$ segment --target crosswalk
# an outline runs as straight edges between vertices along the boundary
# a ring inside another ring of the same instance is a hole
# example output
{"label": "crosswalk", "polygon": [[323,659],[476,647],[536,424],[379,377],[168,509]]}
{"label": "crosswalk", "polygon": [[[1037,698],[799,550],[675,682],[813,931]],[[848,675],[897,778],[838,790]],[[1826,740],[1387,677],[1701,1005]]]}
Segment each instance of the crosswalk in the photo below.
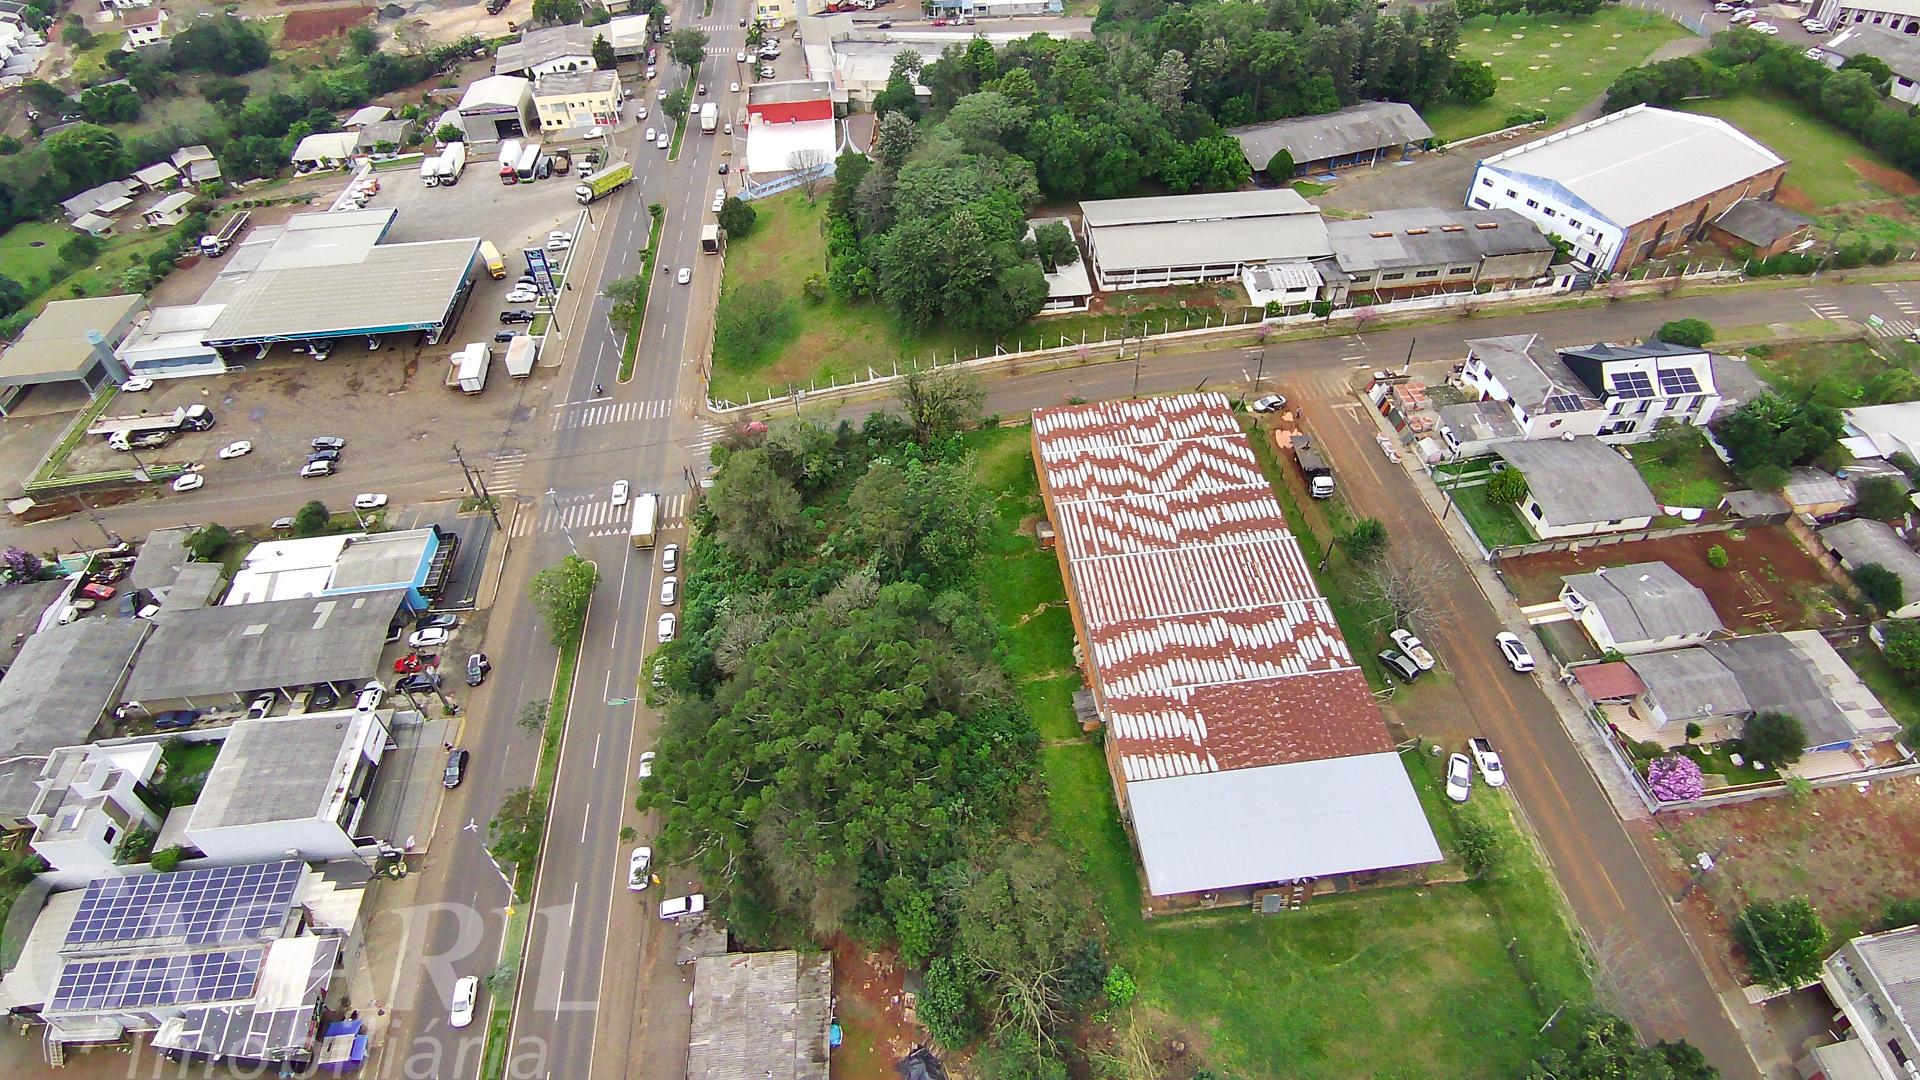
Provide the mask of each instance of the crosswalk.
{"label": "crosswalk", "polygon": [[1830,320],[1838,320],[1846,317],[1844,310],[1829,299],[1816,295],[1811,295],[1802,289],[1801,294],[1808,308],[1819,318]]}
{"label": "crosswalk", "polygon": [[1886,284],[1877,287],[1890,304],[1903,316],[1869,323],[1869,330],[1879,336],[1891,339],[1905,338],[1920,331],[1920,306],[1911,301],[1898,285]]}
{"label": "crosswalk", "polygon": [[703,470],[710,459],[710,450],[713,445],[728,434],[731,429],[726,426],[705,421],[699,434],[685,444],[687,449],[694,452]]}
{"label": "crosswalk", "polygon": [[606,425],[664,419],[672,415],[674,402],[665,399],[646,401],[598,401],[570,403],[554,411],[553,430],[571,430]]}
{"label": "crosswalk", "polygon": [[[627,535],[631,525],[632,503],[615,506],[608,491],[556,496],[541,500],[537,514],[528,513],[518,516],[513,529],[514,536],[525,536],[537,532],[548,535],[566,530],[576,542],[584,539]],[[662,495],[659,528],[663,530],[674,528],[683,522],[689,507],[689,495],[680,493]]]}
{"label": "crosswalk", "polygon": [[499,498],[514,493],[527,460],[527,452],[520,450],[501,450],[492,455],[492,463],[486,474],[486,489],[489,494]]}

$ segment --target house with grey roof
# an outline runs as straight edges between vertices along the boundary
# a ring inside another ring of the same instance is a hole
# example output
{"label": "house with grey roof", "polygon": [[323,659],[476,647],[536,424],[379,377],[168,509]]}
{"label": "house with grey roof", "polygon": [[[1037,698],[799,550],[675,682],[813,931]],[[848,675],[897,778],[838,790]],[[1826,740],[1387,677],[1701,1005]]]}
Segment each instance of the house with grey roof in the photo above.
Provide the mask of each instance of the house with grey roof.
{"label": "house with grey roof", "polygon": [[525,31],[519,41],[502,44],[495,54],[494,75],[523,76],[530,79],[563,71],[583,71],[593,69],[592,46],[596,33],[596,29],[580,24],[568,24]]}
{"label": "house with grey roof", "polygon": [[783,950],[758,953],[727,953],[700,957],[695,961],[686,1075],[704,1080],[825,1080],[829,1075],[829,1047],[833,1013],[831,991],[832,955]]}
{"label": "house with grey roof", "polygon": [[364,820],[390,734],[381,712],[339,711],[236,721],[229,729],[197,800],[186,809],[185,841],[207,857],[221,862],[247,862],[297,854],[303,860],[316,862],[370,855],[386,837],[372,837]]}
{"label": "house with grey roof", "polygon": [[1343,168],[1403,160],[1428,147],[1435,134],[1412,106],[1401,102],[1362,102],[1325,114],[1285,119],[1227,129],[1227,133],[1239,142],[1244,156],[1254,172],[1266,172],[1276,155],[1285,150],[1294,164],[1289,174],[1270,178],[1282,183],[1294,176],[1328,172]]}
{"label": "house with grey roof", "polygon": [[1820,981],[1830,999],[1847,1021],[1845,1039],[1812,1049],[1800,1063],[1796,1074],[1865,1080],[1911,1080],[1914,1062],[1920,1061],[1920,926],[1911,926],[1852,938],[1834,952],[1822,965]]}
{"label": "house with grey roof", "polygon": [[1731,249],[1750,249],[1754,258],[1768,258],[1785,252],[1811,237],[1813,223],[1811,219],[1769,199],[1746,198],[1736,203],[1713,220],[1707,232],[1710,238]]}
{"label": "house with grey roof", "polygon": [[1593,436],[1608,442],[1630,442],[1648,438],[1663,422],[1705,426],[1729,404],[1719,387],[1714,357],[1705,350],[1652,339],[1640,344],[1609,344],[1553,348],[1534,333],[1467,340],[1468,355],[1458,378],[1462,387],[1477,396],[1508,403],[1526,439]]}
{"label": "house with grey roof", "polygon": [[1296,192],[1285,188],[1081,202],[1082,226],[1095,281],[1101,289],[1122,289],[1239,278],[1247,268],[1331,258],[1332,251],[1321,212]]}
{"label": "house with grey roof", "polygon": [[1534,284],[1548,276],[1555,252],[1554,243],[1531,222],[1515,212],[1427,207],[1375,212],[1363,218],[1328,222],[1327,230],[1335,261],[1346,278],[1346,294],[1372,293],[1381,300],[1474,288],[1509,288]]}
{"label": "house with grey roof", "polygon": [[1837,514],[1856,504],[1857,498],[1856,485],[1850,480],[1811,466],[1798,466],[1788,470],[1787,479],[1780,491],[1781,496],[1794,512],[1816,518],[1822,518]]}
{"label": "house with grey roof", "polygon": [[[1838,33],[1820,43],[1822,62],[1836,69],[1854,56],[1865,55],[1880,59],[1894,75],[1885,91],[1888,97],[1909,104],[1920,104],[1920,41],[1911,25],[1904,33],[1893,25],[1883,26],[1879,11],[1870,23],[1864,17],[1855,19]],[[1893,21],[1897,23],[1900,18],[1914,19],[1910,8],[1898,7],[1899,16]],[[1885,7],[1885,3],[1875,4],[1870,1],[1864,6]]]}
{"label": "house with grey roof", "polygon": [[187,182],[196,184],[221,179],[221,170],[217,159],[209,147],[203,144],[195,144],[177,149],[170,157],[171,162],[185,178]]}
{"label": "house with grey roof", "polygon": [[1903,586],[1904,604],[1896,610],[1883,613],[1889,618],[1912,618],[1920,615],[1920,555],[1885,523],[1862,518],[1858,518],[1821,528],[1817,532],[1821,543],[1847,572],[1856,573],[1866,565],[1878,565],[1898,576]]}
{"label": "house with grey roof", "polygon": [[76,220],[89,213],[104,217],[113,217],[132,205],[132,197],[137,191],[134,185],[124,180],[112,180],[81,192],[61,202],[62,209],[70,219]]}
{"label": "house with grey roof", "polygon": [[59,747],[89,742],[109,731],[136,656],[152,625],[145,620],[92,617],[45,629],[28,638],[0,685],[0,716],[7,720],[0,728],[0,761],[20,755],[44,755]]}
{"label": "house with grey roof", "polygon": [[1497,445],[1494,452],[1527,479],[1528,492],[1519,505],[1520,516],[1531,533],[1543,540],[1647,529],[1660,508],[1639,472],[1613,448],[1592,438],[1511,441]]}
{"label": "house with grey roof", "polygon": [[1489,399],[1444,405],[1435,410],[1439,432],[1456,455],[1466,458],[1489,454],[1497,443],[1525,438],[1525,434],[1513,417],[1511,409],[1503,403]]}
{"label": "house with grey roof", "polygon": [[1593,572],[1565,577],[1560,595],[1561,602],[1599,650],[1633,654],[1695,644],[1727,631],[1706,594],[1666,563],[1657,561],[1601,568]]}

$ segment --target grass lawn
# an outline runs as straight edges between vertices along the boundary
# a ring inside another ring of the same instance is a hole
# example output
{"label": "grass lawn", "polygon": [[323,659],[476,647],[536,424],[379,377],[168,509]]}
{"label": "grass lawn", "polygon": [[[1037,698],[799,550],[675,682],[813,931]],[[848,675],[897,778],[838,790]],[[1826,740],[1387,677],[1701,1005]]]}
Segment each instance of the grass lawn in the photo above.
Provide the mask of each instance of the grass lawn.
{"label": "grass lawn", "polygon": [[165,244],[167,230],[129,231],[103,237],[104,247],[88,266],[71,275],[65,274],[59,258],[60,245],[78,233],[62,225],[40,222],[22,222],[0,234],[0,271],[38,292],[25,308],[36,313],[52,300],[74,298],[73,286],[83,286],[88,297],[120,292],[121,277],[130,266],[144,261]]}
{"label": "grass lawn", "polygon": [[1746,93],[1726,98],[1689,102],[1677,107],[1728,120],[1790,162],[1785,179],[1786,188],[1802,197],[1798,201],[1783,194],[1783,202],[1817,211],[1834,205],[1881,197],[1887,194],[1848,163],[1851,159],[1887,169],[1888,165],[1850,136],[1777,95]]}
{"label": "grass lawn", "polygon": [[[1560,1002],[1586,1000],[1588,983],[1553,882],[1515,826],[1503,799],[1486,792],[1463,812],[1485,816],[1501,835],[1502,868],[1486,883],[1388,891],[1313,901],[1301,912],[1265,919],[1237,910],[1145,921],[1141,914],[1141,886],[1100,748],[1079,734],[1070,699],[1080,681],[1071,671],[1072,636],[1057,559],[1017,529],[1042,510],[1024,427],[972,435],[976,478],[993,499],[994,522],[988,547],[996,567],[987,599],[1003,627],[1004,648],[1043,740],[1040,757],[1053,839],[1077,864],[1099,903],[1113,956],[1139,983],[1141,1014],[1186,1039],[1215,1073],[1247,1076],[1498,1077],[1518,1075],[1535,1048],[1533,1033]],[[1431,762],[1413,757],[1409,770],[1444,846],[1452,844],[1454,813],[1441,795]]]}
{"label": "grass lawn", "polygon": [[1496,503],[1488,497],[1488,489],[1485,483],[1469,483],[1451,488],[1453,502],[1457,510],[1467,522],[1483,545],[1491,548],[1532,542],[1534,538],[1524,524],[1517,511],[1511,504]]}
{"label": "grass lawn", "polygon": [[1650,452],[1635,446],[1634,465],[1657,499],[1664,506],[1713,508],[1717,506],[1723,494],[1734,487],[1735,481],[1729,470],[1702,444],[1696,450],[1670,465],[1656,460]]}
{"label": "grass lawn", "polygon": [[6,275],[24,283],[41,280],[60,271],[59,249],[64,242],[77,234],[70,228],[43,222],[22,222],[0,234],[0,265],[6,266]]}
{"label": "grass lawn", "polygon": [[1560,15],[1479,16],[1462,23],[1458,58],[1489,63],[1499,81],[1493,97],[1471,105],[1445,104],[1429,109],[1423,116],[1439,138],[1453,140],[1505,128],[1514,112],[1532,109],[1544,110],[1550,122],[1558,123],[1600,95],[1621,70],[1641,63],[1667,41],[1687,35],[1686,29],[1662,15],[1610,4],[1587,20]]}
{"label": "grass lawn", "polygon": [[1837,408],[1910,399],[1913,395],[1902,390],[1920,386],[1920,349],[1902,342],[1866,340],[1844,342],[1755,347],[1749,350],[1755,370],[1775,391],[1797,400],[1810,400]]}

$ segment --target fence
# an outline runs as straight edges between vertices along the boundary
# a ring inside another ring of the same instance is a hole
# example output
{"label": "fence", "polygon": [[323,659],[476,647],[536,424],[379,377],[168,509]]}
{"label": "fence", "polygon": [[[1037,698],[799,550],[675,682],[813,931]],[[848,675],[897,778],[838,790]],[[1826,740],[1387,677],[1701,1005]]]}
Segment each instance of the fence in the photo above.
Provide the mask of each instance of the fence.
{"label": "fence", "polygon": [[1706,23],[1703,14],[1690,12],[1684,13],[1673,7],[1650,0],[1623,0],[1624,5],[1641,10],[1658,13],[1685,27],[1699,37],[1710,37],[1712,32]]}
{"label": "fence", "polygon": [[1738,518],[1651,529],[1551,540],[1519,545],[1503,545],[1488,551],[1488,561],[1496,565],[1501,559],[1554,552],[1573,551],[1628,542],[1647,541],[1707,533],[1759,527],[1770,523],[1767,519],[1751,518]]}
{"label": "fence", "polygon": [[824,162],[786,175],[762,184],[745,184],[736,195],[741,201],[748,201],[768,197],[797,188],[809,182],[817,182],[834,176],[837,164],[832,158]]}

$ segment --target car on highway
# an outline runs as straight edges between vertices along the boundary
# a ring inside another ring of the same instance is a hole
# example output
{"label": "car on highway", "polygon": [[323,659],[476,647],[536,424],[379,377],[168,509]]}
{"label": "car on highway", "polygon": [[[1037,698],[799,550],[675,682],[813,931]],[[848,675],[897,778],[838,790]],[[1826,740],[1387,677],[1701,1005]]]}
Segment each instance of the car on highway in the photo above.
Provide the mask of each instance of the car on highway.
{"label": "car on highway", "polygon": [[671,898],[662,902],[659,911],[659,918],[668,921],[674,921],[690,915],[697,915],[703,912],[705,908],[704,894],[697,893],[686,896]]}
{"label": "car on highway", "polygon": [[1469,753],[1488,786],[1496,788],[1504,786],[1506,781],[1502,761],[1489,740],[1483,737],[1474,737],[1469,739]]}
{"label": "car on highway", "polygon": [[678,284],[684,285],[689,283],[691,278],[691,270],[687,267],[681,267],[676,274],[676,280]]}
{"label": "car on highway", "polygon": [[470,755],[466,749],[457,747],[449,750],[443,773],[443,787],[450,789],[458,787],[464,778]]}
{"label": "car on highway", "polygon": [[152,378],[141,376],[131,377],[119,386],[122,393],[136,393],[151,390],[155,384]]}
{"label": "car on highway", "polygon": [[441,628],[450,630],[458,625],[458,616],[448,612],[442,612],[422,616],[415,621],[415,630],[423,630],[433,628]]}
{"label": "car on highway", "polygon": [[417,631],[408,637],[407,642],[408,647],[413,649],[432,648],[443,646],[451,638],[448,629],[437,627]]}
{"label": "car on highway", "polygon": [[472,653],[468,658],[466,666],[466,685],[473,687],[481,685],[484,681],[487,674],[491,669],[491,664],[485,653]]}
{"label": "car on highway", "polygon": [[198,489],[204,485],[204,478],[199,472],[187,472],[182,474],[174,480],[171,487],[174,492],[189,492]]}
{"label": "car on highway", "polygon": [[408,693],[426,693],[436,690],[442,682],[442,676],[437,672],[422,671],[404,676],[394,683],[395,692]]}
{"label": "car on highway", "polygon": [[708,91],[705,83],[701,83],[697,84],[698,96],[706,96]]}
{"label": "car on highway", "polygon": [[668,576],[662,579],[659,595],[660,602],[663,607],[671,607],[677,602],[678,588],[678,578],[673,576]]}
{"label": "car on highway", "polygon": [[342,450],[346,444],[345,438],[326,436],[313,438],[310,443],[311,450]]}
{"label": "car on highway", "polygon": [[275,693],[268,692],[259,695],[252,700],[245,714],[246,718],[252,720],[261,719],[267,716],[271,711],[276,699]]}
{"label": "car on highway", "polygon": [[315,478],[329,476],[335,472],[335,462],[326,460],[307,462],[299,471],[300,478]]}
{"label": "car on highway", "polygon": [[739,93],[740,89],[740,85],[736,80],[730,83],[730,93]]}
{"label": "car on highway", "polygon": [[1285,406],[1287,400],[1283,395],[1271,394],[1256,399],[1251,405],[1252,410],[1258,413],[1268,413],[1277,411]]}
{"label": "car on highway", "polygon": [[1496,644],[1506,662],[1515,672],[1526,673],[1535,670],[1535,662],[1525,644],[1514,633],[1503,631],[1496,635]]}
{"label": "car on highway", "polygon": [[479,981],[476,976],[465,976],[456,981],[450,1008],[449,1025],[454,1028],[464,1028],[472,1023],[476,1005]]}
{"label": "car on highway", "polygon": [[658,136],[658,132],[656,128],[650,126],[645,129],[644,136],[644,141],[648,142],[652,142],[656,140]]}
{"label": "car on highway", "polygon": [[743,50],[739,50],[736,55],[736,62],[743,64],[747,62],[747,53]]}
{"label": "car on highway", "polygon": [[677,625],[677,616],[671,612],[665,612],[660,615],[657,624],[657,636],[659,641],[663,643],[672,641],[675,636]]}
{"label": "car on highway", "polygon": [[363,493],[356,495],[353,504],[355,510],[375,510],[385,507],[388,502],[388,496],[381,493]]}
{"label": "car on highway", "polygon": [[629,502],[630,482],[624,478],[615,482],[612,487],[611,502],[614,507],[624,506]]}
{"label": "car on highway", "polygon": [[1471,792],[1471,765],[1466,755],[1454,752],[1448,759],[1446,779],[1446,793],[1448,798],[1459,803],[1467,802]]}
{"label": "car on highway", "polygon": [[1376,656],[1385,669],[1405,683],[1412,683],[1422,671],[1414,661],[1394,649],[1387,649],[1379,652]]}
{"label": "car on highway", "polygon": [[253,447],[249,441],[242,440],[231,443],[221,449],[218,453],[218,458],[222,460],[229,460],[236,459],[250,453]]}
{"label": "car on highway", "polygon": [[[656,92],[656,100],[663,101],[668,97],[668,91],[663,87],[659,87]],[[651,71],[652,67],[647,70]],[[648,78],[652,78],[649,74]]]}
{"label": "car on highway", "polygon": [[648,887],[651,861],[651,848],[644,846],[634,847],[629,856],[627,888],[631,891],[643,891]]}
{"label": "car on highway", "polygon": [[657,149],[666,150],[670,147],[670,140],[668,135],[663,132],[658,138],[655,143]]}
{"label": "car on highway", "polygon": [[635,119],[638,121],[645,121],[649,115],[649,111],[647,107],[643,105],[636,106]]}
{"label": "car on highway", "polygon": [[678,570],[679,558],[679,549],[677,544],[668,544],[662,549],[661,568],[663,573],[674,573]]}
{"label": "car on highway", "polygon": [[656,755],[654,751],[642,752],[638,760],[637,780],[645,780],[651,776]]}
{"label": "car on highway", "polygon": [[723,176],[728,174],[730,170],[729,164],[725,162],[721,162],[719,165],[717,174]]}

